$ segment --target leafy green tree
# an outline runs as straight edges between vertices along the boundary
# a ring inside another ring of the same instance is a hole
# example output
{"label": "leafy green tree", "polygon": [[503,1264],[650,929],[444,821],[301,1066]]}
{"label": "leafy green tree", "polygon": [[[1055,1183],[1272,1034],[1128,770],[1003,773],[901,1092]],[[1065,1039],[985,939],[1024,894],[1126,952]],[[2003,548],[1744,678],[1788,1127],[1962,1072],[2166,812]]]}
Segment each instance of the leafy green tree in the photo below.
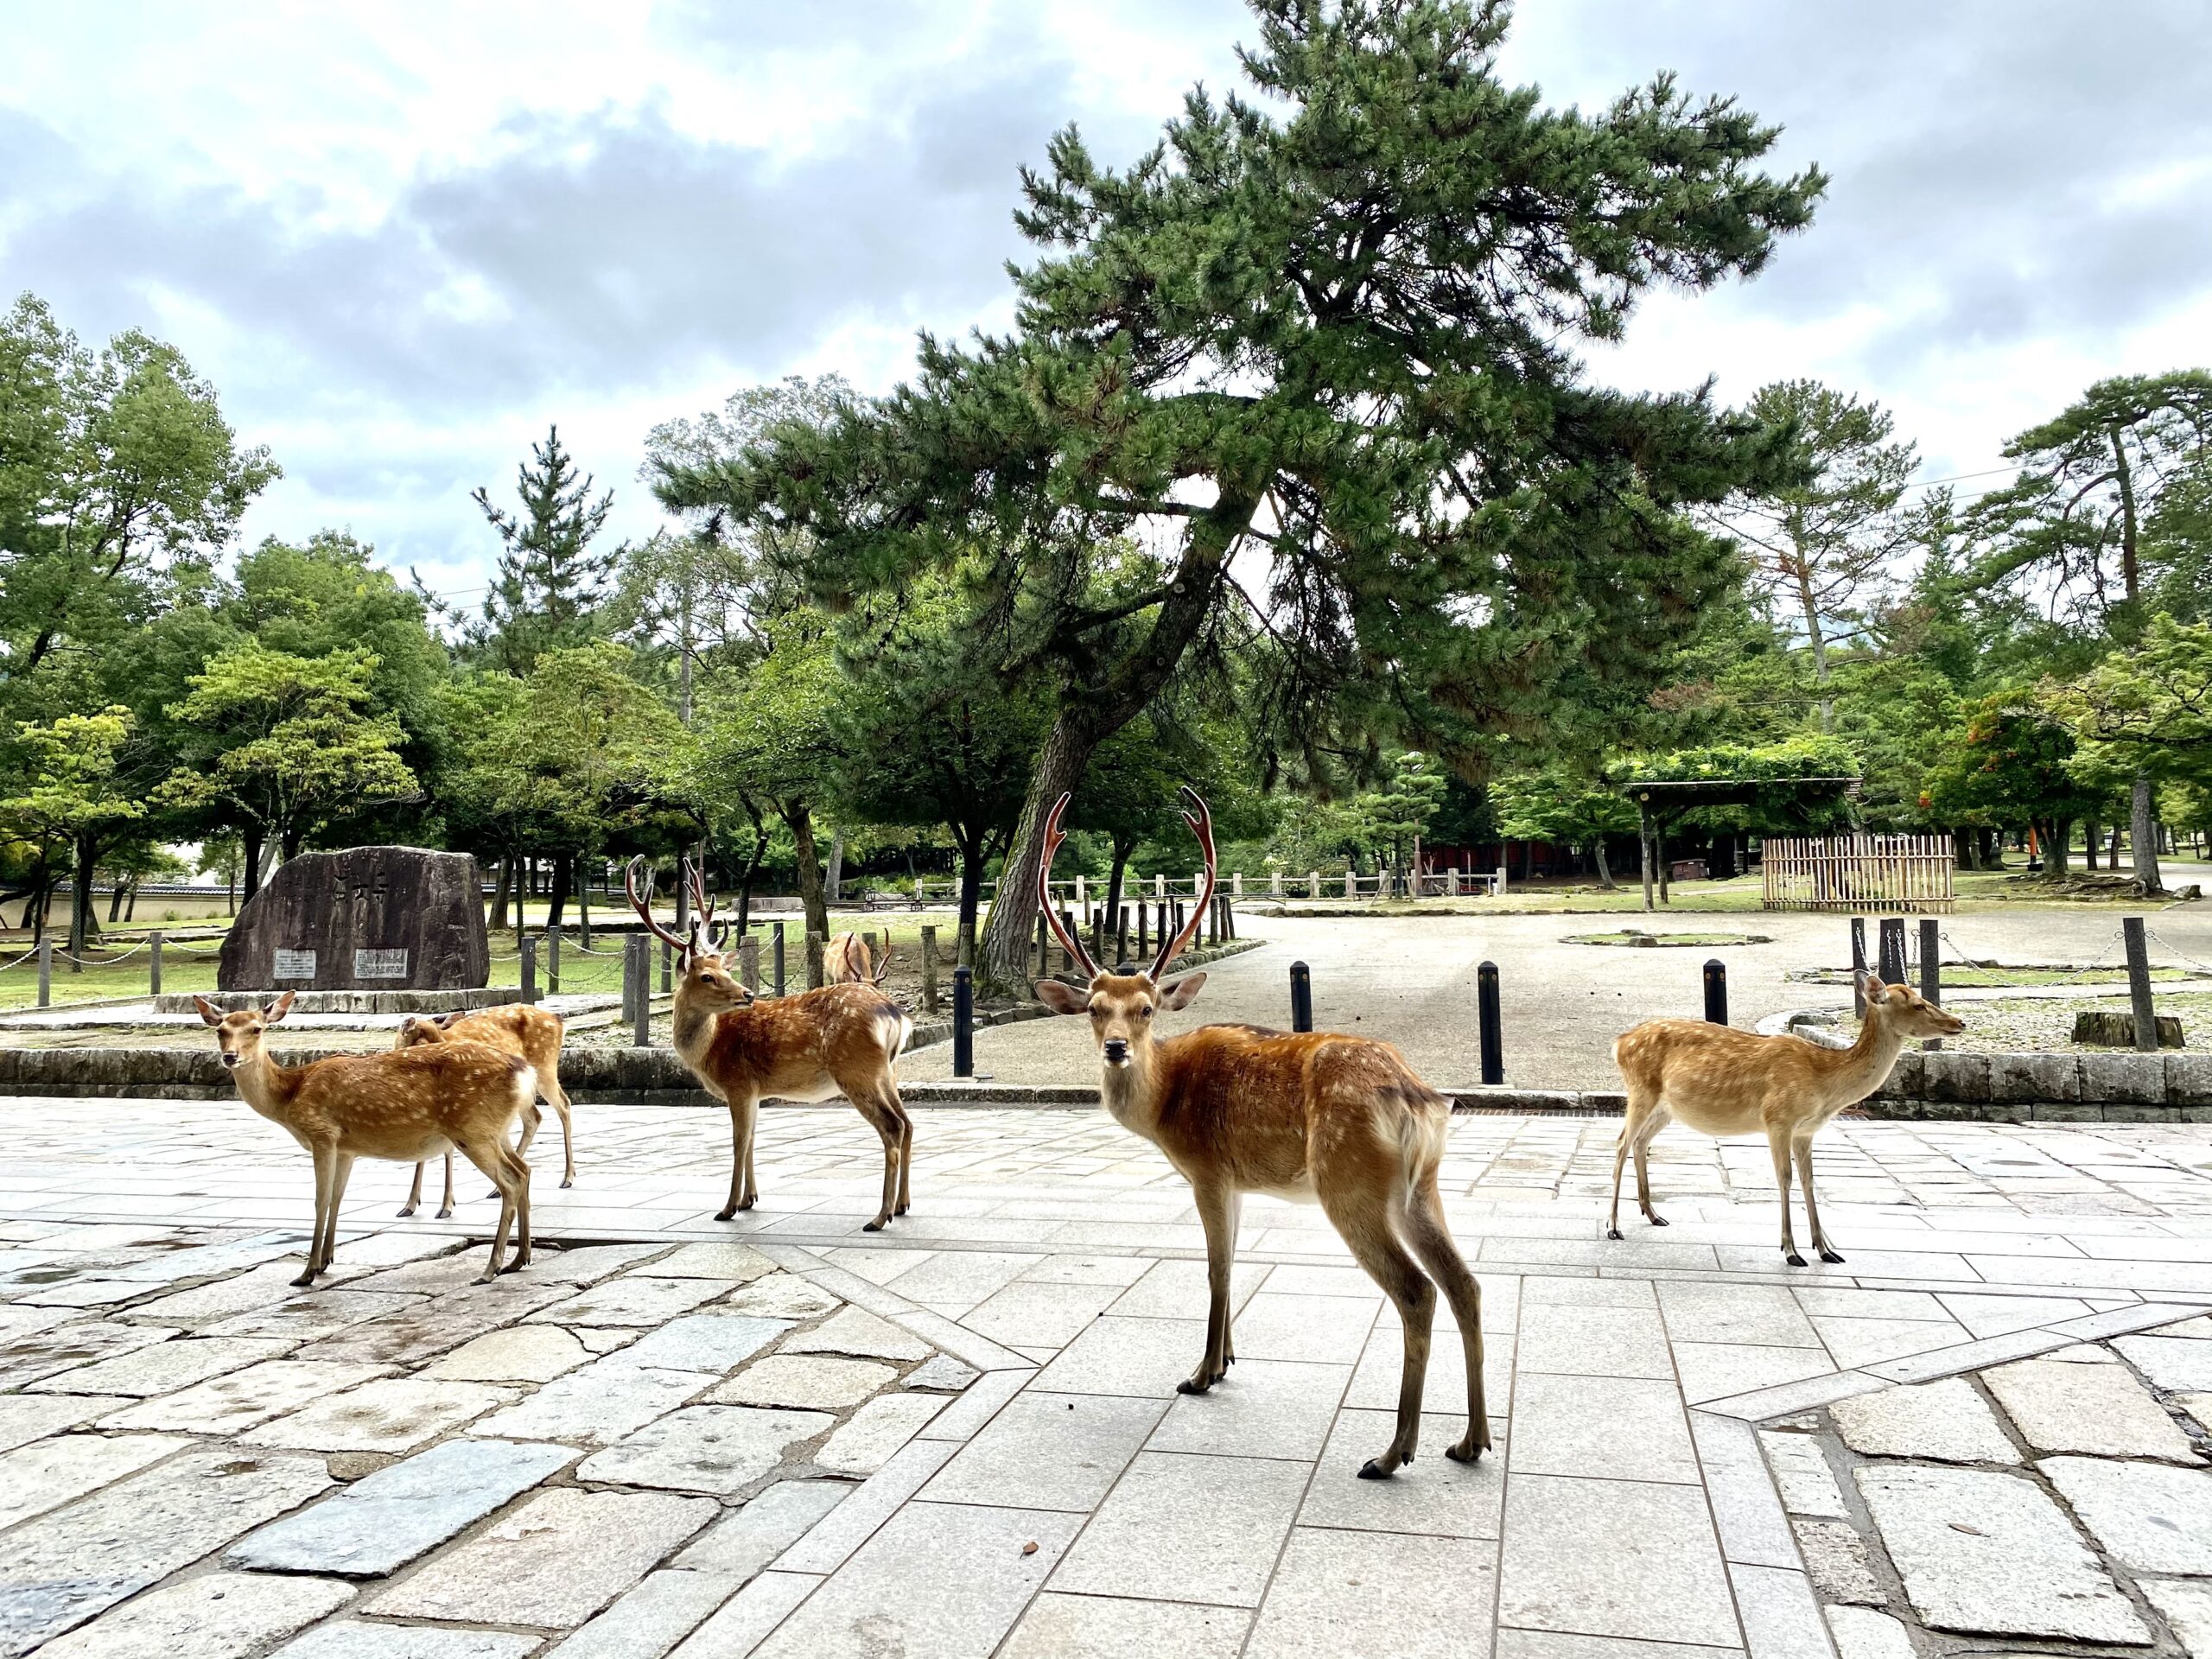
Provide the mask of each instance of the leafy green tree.
{"label": "leafy green tree", "polygon": [[274,847],[283,859],[296,855],[306,835],[378,805],[417,796],[416,779],[398,753],[404,735],[397,719],[366,711],[376,658],[366,651],[340,651],[316,658],[302,658],[250,641],[218,655],[189,681],[191,690],[168,714],[198,734],[198,752],[170,776],[160,792],[165,804],[209,811],[238,832],[244,843],[245,898],[258,891],[265,849]]}
{"label": "leafy green tree", "polygon": [[2135,776],[2146,774],[2163,782],[2185,782],[2200,788],[2212,785],[2212,624],[2183,624],[2166,616],[2156,616],[2134,649],[2113,652],[2088,674],[2053,690],[2050,708],[2083,745],[2084,758]]}
{"label": "leafy green tree", "polygon": [[1983,822],[1998,826],[2028,825],[2035,830],[2042,849],[2046,880],[2059,881],[2068,874],[2069,845],[2074,823],[2099,810],[2107,797],[2103,790],[2083,786],[2072,767],[2078,747],[2070,731],[2040,709],[2000,695],[1985,699],[1973,710],[1965,730],[1929,778],[1930,805],[1948,823]]}
{"label": "leafy green tree", "polygon": [[[58,857],[68,860],[73,873],[73,899],[68,938],[72,971],[81,971],[79,962],[93,927],[92,885],[101,854],[145,817],[142,788],[131,776],[125,755],[132,724],[129,709],[115,705],[93,715],[67,715],[50,722],[23,722],[18,728],[17,746],[25,753],[16,793],[0,800],[0,823],[6,833],[39,847],[41,866],[50,867]],[[46,883],[37,886],[38,934],[43,938]]]}
{"label": "leafy green tree", "polygon": [[[136,331],[123,333],[96,354],[60,327],[45,304],[26,293],[0,321],[0,697],[21,716],[36,707],[33,681],[42,674],[78,671],[159,609],[176,583],[194,582],[213,553],[228,541],[249,501],[279,474],[263,448],[240,449],[211,389],[173,348]],[[65,691],[43,696],[50,713],[69,698]]]}
{"label": "leafy green tree", "polygon": [[501,552],[476,638],[487,661],[510,672],[526,675],[543,652],[580,646],[593,639],[596,612],[606,599],[622,550],[594,552],[590,544],[602,529],[612,507],[612,491],[592,501],[593,477],[578,475],[573,455],[562,445],[555,425],[543,443],[532,446],[531,460],[517,467],[518,511],[496,506],[484,486],[472,496],[501,540]]}
{"label": "leafy green tree", "polygon": [[1812,662],[1821,731],[1834,729],[1830,651],[1857,639],[1910,534],[1897,509],[1918,461],[1913,444],[1894,439],[1894,416],[1878,406],[1808,379],[1771,384],[1755,395],[1749,412],[1763,423],[1793,435],[1802,479],[1732,501],[1719,521],[1749,549],[1758,586],[1801,635]]}
{"label": "leafy green tree", "polygon": [[1610,890],[1616,887],[1606,857],[1606,837],[1638,833],[1637,812],[1620,790],[1595,779],[1554,767],[1540,772],[1510,774],[1492,781],[1491,791],[1500,834],[1510,839],[1541,842],[1588,849],[1600,887]]}
{"label": "leafy green tree", "polygon": [[[1700,289],[1761,267],[1781,234],[1805,225],[1824,181],[1759,173],[1776,134],[1726,99],[1694,103],[1663,76],[1596,114],[1550,110],[1494,73],[1507,10],[1441,0],[1258,0],[1258,41],[1242,61],[1262,102],[1192,92],[1160,144],[1123,171],[1101,166],[1072,129],[1053,139],[1045,172],[1024,175],[1018,224],[1039,256],[1017,270],[1015,331],[959,348],[925,338],[917,381],[878,403],[842,402],[827,426],[784,425],[738,460],[667,467],[659,491],[671,506],[808,530],[801,571],[822,602],[844,605],[988,549],[998,565],[977,613],[1018,623],[1020,652],[1055,676],[1055,721],[1041,747],[983,953],[986,978],[1015,986],[1027,954],[1040,818],[1105,740],[1138,717],[1185,664],[1254,604],[1280,639],[1276,729],[1315,760],[1383,732],[1471,766],[1503,731],[1535,734],[1590,706],[1585,690],[1632,702],[1733,568],[1727,550],[1686,521],[1685,504],[1715,501],[1758,477],[1774,446],[1719,417],[1702,396],[1645,398],[1587,385],[1571,347],[1618,337],[1637,300],[1656,286]],[[1094,562],[1125,532],[1162,550],[1154,580],[1104,600]],[[1265,599],[1247,599],[1244,580],[1270,565]]]}
{"label": "leafy green tree", "polygon": [[1413,750],[1395,756],[1383,788],[1363,793],[1355,803],[1374,845],[1388,849],[1393,869],[1405,870],[1412,847],[1426,831],[1442,804],[1446,786],[1444,777],[1429,757]]}

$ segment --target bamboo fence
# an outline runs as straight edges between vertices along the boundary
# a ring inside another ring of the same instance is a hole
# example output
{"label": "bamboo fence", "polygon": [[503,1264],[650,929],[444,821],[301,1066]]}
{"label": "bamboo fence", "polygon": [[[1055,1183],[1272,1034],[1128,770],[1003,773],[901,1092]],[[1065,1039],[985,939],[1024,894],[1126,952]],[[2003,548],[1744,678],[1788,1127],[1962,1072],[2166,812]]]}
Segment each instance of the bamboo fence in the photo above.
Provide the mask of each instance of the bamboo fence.
{"label": "bamboo fence", "polygon": [[1807,837],[1767,837],[1762,853],[1764,909],[1867,912],[1948,912],[1954,911],[1955,855],[1951,836],[1924,836]]}

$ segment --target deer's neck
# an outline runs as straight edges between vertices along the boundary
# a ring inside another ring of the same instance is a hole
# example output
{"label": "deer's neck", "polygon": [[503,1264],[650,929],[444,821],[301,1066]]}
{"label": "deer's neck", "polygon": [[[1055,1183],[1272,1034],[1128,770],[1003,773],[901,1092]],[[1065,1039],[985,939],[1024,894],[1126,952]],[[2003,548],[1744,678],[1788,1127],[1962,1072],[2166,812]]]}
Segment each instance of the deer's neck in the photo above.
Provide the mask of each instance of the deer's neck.
{"label": "deer's neck", "polygon": [[1147,1140],[1157,1141],[1159,1089],[1162,1068],[1156,1046],[1147,1043],[1132,1053],[1131,1064],[1125,1067],[1102,1066],[1101,1100],[1110,1115],[1125,1128]]}
{"label": "deer's neck", "polygon": [[672,1011],[672,1041],[681,1058],[696,1071],[703,1061],[713,1039],[720,1013],[702,1007],[680,992],[676,996]]}
{"label": "deer's neck", "polygon": [[1838,1052],[1839,1065],[1830,1075],[1834,1109],[1853,1104],[1875,1092],[1888,1077],[1905,1039],[1887,1020],[1870,1007],[1862,1022],[1860,1032],[1850,1048]]}
{"label": "deer's neck", "polygon": [[308,1067],[286,1067],[279,1065],[263,1049],[258,1048],[232,1071],[241,1097],[259,1115],[282,1122],[296,1098]]}

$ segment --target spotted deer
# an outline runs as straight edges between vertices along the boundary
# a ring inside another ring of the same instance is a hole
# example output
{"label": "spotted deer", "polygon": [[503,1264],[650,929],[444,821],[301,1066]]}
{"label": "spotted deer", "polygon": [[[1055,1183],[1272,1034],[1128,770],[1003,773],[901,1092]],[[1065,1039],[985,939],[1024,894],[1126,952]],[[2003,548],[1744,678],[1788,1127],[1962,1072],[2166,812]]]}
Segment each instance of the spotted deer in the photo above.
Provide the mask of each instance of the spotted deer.
{"label": "spotted deer", "polygon": [[890,969],[892,957],[887,931],[884,957],[880,966],[874,963],[869,946],[864,937],[850,930],[832,938],[824,954],[824,984],[850,982],[880,987]]}
{"label": "spotted deer", "polygon": [[680,953],[673,1005],[673,1045],[691,1073],[730,1109],[733,1132],[733,1173],[728,1202],[715,1217],[725,1221],[758,1202],[753,1149],[759,1102],[765,1097],[810,1103],[843,1096],[880,1135],[886,1160],[879,1213],[863,1229],[874,1232],[908,1210],[913,1125],[901,1105],[893,1065],[912,1030],[911,1018],[901,1006],[871,984],[832,984],[791,996],[760,1000],[734,976],[712,928],[713,906],[703,882],[686,861],[685,870],[696,903],[691,936],[683,940],[659,925],[637,889],[642,856],[626,871],[626,889],[632,908],[655,936]]}
{"label": "spotted deer", "polygon": [[416,1163],[456,1147],[493,1182],[503,1201],[483,1283],[500,1274],[511,1228],[518,1245],[509,1272],[527,1264],[532,1254],[527,1166],[507,1142],[509,1127],[534,1101],[537,1080],[527,1060],[474,1043],[439,1044],[382,1053],[332,1056],[300,1066],[280,1065],[263,1046],[264,1031],[283,1019],[295,998],[288,990],[263,1009],[223,1012],[201,996],[194,999],[203,1020],[215,1029],[222,1059],[248,1105],[291,1135],[313,1158],[315,1179],[315,1221],[306,1268],[292,1283],[307,1287],[328,1268],[334,1255],[336,1220],[353,1165],[359,1156]]}
{"label": "spotted deer", "polygon": [[[470,1013],[409,1016],[398,1029],[395,1050],[442,1041],[474,1041],[525,1058],[535,1071],[538,1090],[557,1115],[563,1136],[564,1167],[561,1187],[574,1186],[575,1169],[570,1103],[559,1080],[559,1060],[565,1030],[562,1017],[531,1004],[512,1003]],[[534,1101],[524,1113],[518,1154],[525,1156],[543,1118]],[[453,1156],[449,1150],[444,1157],[444,1192],[437,1219],[451,1217],[454,1201]],[[409,1197],[397,1214],[404,1217],[414,1215],[422,1199],[423,1165],[416,1165]]]}
{"label": "spotted deer", "polygon": [[1079,987],[1050,978],[1036,984],[1038,998],[1057,1014],[1088,1015],[1103,1060],[1102,1103],[1119,1123],[1154,1144],[1190,1184],[1206,1241],[1210,1299],[1205,1349],[1194,1374],[1177,1385],[1182,1394],[1205,1394],[1234,1363],[1229,1291],[1243,1195],[1250,1192],[1319,1203],[1355,1257],[1395,1304],[1403,1327],[1403,1362],[1395,1435],[1385,1451],[1360,1469],[1363,1478],[1384,1478],[1414,1457],[1439,1286],[1461,1332],[1468,1383],[1467,1427],[1445,1456],[1471,1463],[1492,1444],[1484,1403],[1479,1287],[1450,1238],[1437,1184],[1450,1107],[1387,1042],[1332,1033],[1287,1033],[1243,1025],[1207,1025],[1165,1039],[1154,1035],[1155,1015],[1189,1006],[1206,980],[1201,971],[1166,983],[1168,970],[1200,926],[1217,884],[1217,856],[1207,805],[1186,786],[1185,817],[1205,855],[1204,887],[1181,932],[1164,941],[1147,970],[1104,972],[1050,906],[1046,883],[1071,797],[1063,794],[1046,823],[1038,898],[1050,927],[1087,982]]}
{"label": "spotted deer", "polygon": [[1811,1147],[1814,1138],[1838,1113],[1872,1094],[1885,1080],[1907,1039],[1949,1037],[1965,1030],[1964,1022],[1904,985],[1886,985],[1870,975],[1863,982],[1866,1009],[1859,1037],[1849,1047],[1833,1048],[1793,1034],[1763,1036],[1700,1020],[1667,1018],[1643,1022],[1617,1039],[1612,1053],[1626,1087],[1625,1115],[1617,1148],[1608,1238],[1619,1240],[1618,1212],[1624,1163],[1633,1155],[1640,1209],[1650,1225],[1667,1225],[1652,1204],[1647,1169],[1648,1147],[1660,1130],[1675,1119],[1711,1137],[1764,1133],[1770,1144],[1781,1208],[1780,1248],[1789,1266],[1808,1266],[1795,1244],[1789,1205],[1792,1159],[1796,1163],[1813,1247],[1825,1262],[1843,1262],[1822,1230],[1815,1202]]}

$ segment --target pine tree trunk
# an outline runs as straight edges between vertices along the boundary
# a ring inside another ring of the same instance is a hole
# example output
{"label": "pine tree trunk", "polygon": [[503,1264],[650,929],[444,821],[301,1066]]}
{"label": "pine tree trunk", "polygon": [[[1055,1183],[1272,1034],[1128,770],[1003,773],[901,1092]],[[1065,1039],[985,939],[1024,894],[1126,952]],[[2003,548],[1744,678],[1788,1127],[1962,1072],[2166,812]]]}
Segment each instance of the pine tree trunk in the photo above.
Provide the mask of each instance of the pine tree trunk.
{"label": "pine tree trunk", "polygon": [[1113,844],[1105,912],[1108,933],[1112,934],[1117,928],[1128,864],[1135,843],[1133,838],[1125,842],[1121,837],[1115,837]]}
{"label": "pine tree trunk", "polygon": [[71,973],[81,973],[83,956],[96,929],[92,887],[93,873],[97,860],[98,843],[90,837],[79,837],[73,846],[73,893],[68,944]]}
{"label": "pine tree trunk", "polygon": [[124,918],[126,924],[135,922],[136,905],[139,895],[142,880],[140,876],[134,874],[129,880],[129,894]]}
{"label": "pine tree trunk", "polygon": [[823,871],[812,827],[810,806],[802,799],[779,804],[779,810],[793,837],[796,856],[797,877],[808,934],[828,939],[830,931]]}
{"label": "pine tree trunk", "polygon": [[261,865],[265,837],[260,826],[251,823],[241,827],[243,901],[249,904],[259,889],[261,883]]}
{"label": "pine tree trunk", "polygon": [[1054,802],[1078,782],[1100,738],[1067,710],[1062,710],[1043,747],[1001,874],[976,967],[978,976],[991,993],[1002,997],[1021,996],[1029,981],[1031,937],[1035,924],[1037,877],[1042,862],[1041,827]]}
{"label": "pine tree trunk", "polygon": [[111,889],[110,910],[107,920],[110,925],[117,924],[120,919],[129,880],[125,875],[118,874],[114,882]]}
{"label": "pine tree trunk", "polygon": [[823,889],[825,899],[830,902],[839,902],[842,898],[842,870],[844,849],[844,833],[841,827],[834,830],[826,869],[823,877]]}
{"label": "pine tree trunk", "polygon": [[1617,885],[1610,871],[1605,836],[1601,833],[1593,838],[1591,846],[1595,874],[1599,886],[1604,890],[1614,890]]}
{"label": "pine tree trunk", "polygon": [[568,891],[571,882],[574,861],[572,855],[566,853],[556,853],[551,862],[552,874],[549,885],[549,913],[546,925],[549,931],[557,930],[562,923]]}
{"label": "pine tree trunk", "polygon": [[2049,821],[2050,832],[2046,840],[2044,849],[2044,880],[2055,882],[2064,880],[2069,874],[2072,820],[2068,818],[2056,818]]}
{"label": "pine tree trunk", "polygon": [[[2147,773],[2139,772],[2133,780],[2130,831],[2133,846],[2133,872],[2145,897],[2164,892],[2158,853],[2158,830],[2152,782]],[[2114,848],[2114,861],[2116,868],[2118,848]]]}
{"label": "pine tree trunk", "polygon": [[589,872],[591,860],[580,855],[575,861],[575,883],[580,933],[580,948],[588,951],[591,947],[591,929],[589,908]]}
{"label": "pine tree trunk", "polygon": [[498,865],[492,912],[488,925],[489,931],[500,931],[507,927],[510,894],[515,861],[511,854],[500,858]]}

